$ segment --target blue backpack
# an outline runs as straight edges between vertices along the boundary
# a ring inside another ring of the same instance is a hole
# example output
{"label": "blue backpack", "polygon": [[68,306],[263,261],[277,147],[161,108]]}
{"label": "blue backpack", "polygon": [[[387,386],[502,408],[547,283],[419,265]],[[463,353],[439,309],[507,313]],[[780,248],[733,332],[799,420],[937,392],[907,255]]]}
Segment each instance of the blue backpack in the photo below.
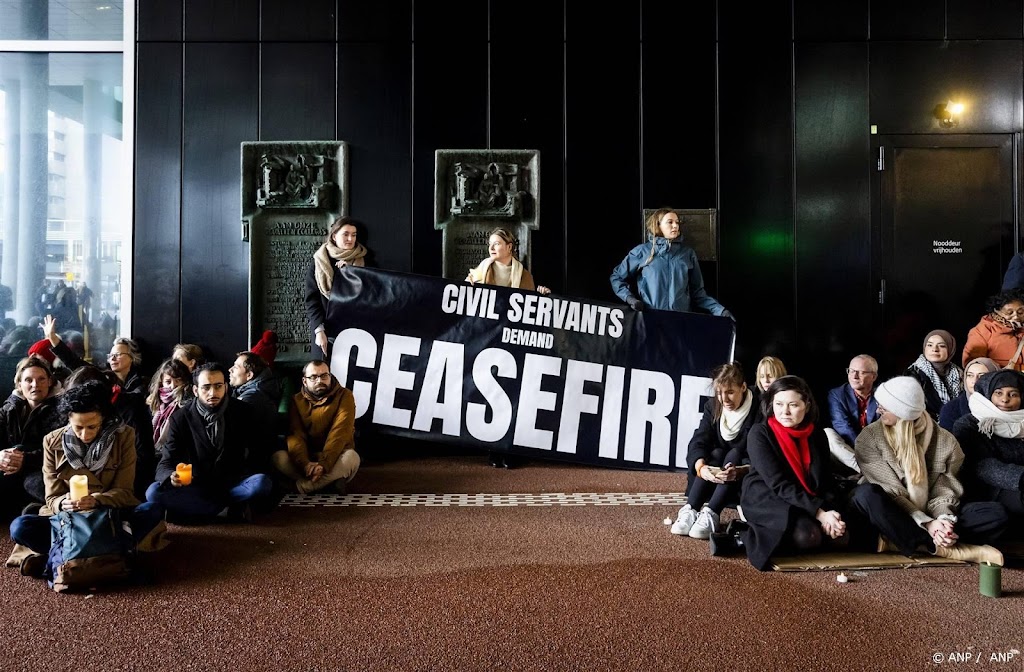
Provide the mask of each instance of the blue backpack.
{"label": "blue backpack", "polygon": [[110,508],[99,508],[88,511],[76,512],[62,511],[50,517],[51,529],[51,545],[45,575],[50,586],[57,592],[89,589],[127,578],[131,575],[132,562],[134,554],[134,542],[131,535],[122,523],[119,510]]}

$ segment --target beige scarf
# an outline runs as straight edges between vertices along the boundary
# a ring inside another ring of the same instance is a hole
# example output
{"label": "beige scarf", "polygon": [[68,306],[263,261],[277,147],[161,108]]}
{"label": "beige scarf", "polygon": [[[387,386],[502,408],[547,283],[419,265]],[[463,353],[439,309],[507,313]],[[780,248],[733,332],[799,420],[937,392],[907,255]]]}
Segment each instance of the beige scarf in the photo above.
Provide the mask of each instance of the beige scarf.
{"label": "beige scarf", "polygon": [[[481,282],[485,284],[494,284],[491,266],[495,260],[489,256],[481,262],[475,269],[471,269],[470,273],[476,282]],[[523,266],[519,260],[512,256],[511,263],[511,278],[510,287],[515,288],[520,288],[523,272]]]}
{"label": "beige scarf", "polygon": [[351,250],[343,250],[330,241],[321,246],[314,254],[315,276],[318,287],[323,296],[329,298],[337,261],[344,261],[350,265],[363,267],[367,250],[361,243]]}

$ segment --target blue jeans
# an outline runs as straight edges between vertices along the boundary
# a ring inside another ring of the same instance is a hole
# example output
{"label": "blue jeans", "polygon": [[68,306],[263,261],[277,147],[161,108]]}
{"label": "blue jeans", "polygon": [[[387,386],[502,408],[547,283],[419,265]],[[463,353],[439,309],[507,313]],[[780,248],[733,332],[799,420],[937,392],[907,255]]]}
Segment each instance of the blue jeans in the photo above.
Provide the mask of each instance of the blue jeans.
{"label": "blue jeans", "polygon": [[[12,540],[39,554],[48,554],[51,544],[51,525],[49,516],[35,515],[18,516],[10,525],[10,534]],[[146,502],[132,508],[121,508],[122,518],[131,525],[133,538],[138,542],[148,534],[164,519],[164,508],[158,504]]]}
{"label": "blue jeans", "polygon": [[146,501],[162,505],[170,512],[182,515],[200,517],[217,515],[226,505],[246,503],[258,498],[270,495],[273,485],[272,481],[266,474],[255,474],[244,479],[224,493],[211,493],[192,486],[175,487],[154,482],[146,491]]}

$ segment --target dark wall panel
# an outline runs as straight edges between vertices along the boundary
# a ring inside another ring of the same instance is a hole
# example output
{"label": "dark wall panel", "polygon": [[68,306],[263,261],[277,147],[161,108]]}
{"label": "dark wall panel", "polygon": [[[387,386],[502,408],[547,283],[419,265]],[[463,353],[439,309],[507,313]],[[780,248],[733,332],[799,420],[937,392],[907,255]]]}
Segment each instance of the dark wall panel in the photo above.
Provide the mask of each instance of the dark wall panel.
{"label": "dark wall panel", "polygon": [[492,44],[491,58],[493,78],[497,82],[507,83],[520,80],[525,73],[545,73],[544,77],[534,78],[529,96],[523,96],[520,87],[500,84],[492,87],[491,106],[491,147],[498,149],[535,149],[540,151],[541,179],[541,205],[539,213],[539,229],[532,234],[532,271],[536,281],[557,291],[563,291],[565,250],[563,96],[563,44],[557,41],[535,43],[528,51],[513,43],[503,42]]}
{"label": "dark wall panel", "polygon": [[335,98],[332,94],[336,87],[335,43],[263,43],[260,54],[260,139],[265,141],[288,140],[333,140],[335,136]]}
{"label": "dark wall panel", "polygon": [[186,41],[255,41],[259,39],[260,12],[260,0],[184,0],[184,37]]}
{"label": "dark wall panel", "polygon": [[636,39],[613,44],[567,45],[566,114],[566,211],[567,215],[566,292],[571,295],[618,302],[609,285],[609,274],[633,246],[641,242],[639,233],[642,210],[639,176],[640,170],[639,97],[640,48]]}
{"label": "dark wall panel", "polygon": [[[870,56],[871,70],[871,123],[878,125],[879,134],[924,133],[1000,133],[1022,130],[1022,82],[1024,74],[1020,41],[961,41],[957,42],[894,42],[872,43]],[[949,100],[966,104],[959,126],[953,129],[943,129],[933,114],[935,106]]]}
{"label": "dark wall panel", "polygon": [[564,41],[564,28],[565,0],[521,0],[515,3],[510,3],[503,0],[489,0],[490,26],[490,38],[492,42],[531,43],[560,43]]}
{"label": "dark wall panel", "polygon": [[[488,3],[480,0],[446,0],[442,2],[413,2],[413,39],[417,42],[445,42],[453,55],[462,43],[489,40],[488,23]],[[481,57],[481,54],[470,51],[467,55]]]}
{"label": "dark wall panel", "polygon": [[411,113],[412,81],[411,48],[409,44],[339,44],[338,123],[337,138],[348,143],[350,152],[350,213],[367,225],[369,234],[366,243],[373,253],[378,266],[385,269],[408,272],[412,270],[412,198]]}
{"label": "dark wall panel", "polygon": [[413,0],[375,0],[371,2],[364,0],[338,0],[338,16],[337,33],[339,41],[348,42],[405,42],[412,39],[412,10]]}
{"label": "dark wall panel", "polygon": [[648,0],[643,3],[642,28],[642,39],[647,46],[655,46],[659,44],[666,48],[682,48],[689,44],[696,42],[707,44],[716,42],[716,0],[701,0],[686,2],[665,2],[657,0]]}
{"label": "dark wall panel", "polygon": [[862,41],[868,39],[869,19],[869,0],[844,0],[840,2],[822,2],[818,0],[794,0],[794,29],[795,39],[799,41]]}
{"label": "dark wall panel", "polygon": [[183,0],[136,0],[136,11],[137,35],[139,41],[181,41],[183,26]]}
{"label": "dark wall panel", "polygon": [[268,41],[276,40],[285,41],[321,41],[334,40],[337,22],[336,17],[337,0],[306,0],[287,2],[279,0],[261,0],[261,40]]}
{"label": "dark wall panel", "polygon": [[946,0],[948,39],[1021,39],[1024,26],[1024,0],[986,0],[982,3],[978,0]]}
{"label": "dark wall panel", "polygon": [[226,362],[235,352],[248,347],[248,292],[249,248],[240,236],[240,142],[258,139],[258,44],[188,44],[185,49],[183,190],[182,207],[182,339],[209,347],[214,357]]}
{"label": "dark wall panel", "polygon": [[434,158],[436,149],[486,149],[488,128],[487,105],[488,71],[487,46],[485,42],[462,44],[460,50],[473,57],[454,60],[451,44],[417,41],[413,49],[414,82],[413,101],[413,272],[431,275],[441,275],[441,257],[442,232],[434,229]]}
{"label": "dark wall panel", "polygon": [[[801,372],[813,386],[822,391],[843,383],[843,371],[851,357],[864,352],[877,354],[876,341],[870,329],[851,329],[851,315],[867,317],[877,312],[877,303],[872,303],[870,227],[871,170],[873,166],[868,129],[868,47],[866,43],[824,44],[798,44],[795,53],[795,174],[795,230],[797,305],[797,330],[803,357],[818,364]],[[842,310],[821,310],[838,302],[842,303]]]}
{"label": "dark wall panel", "polygon": [[870,0],[870,36],[872,40],[926,40],[945,39],[945,12],[946,0],[902,0],[895,2],[888,0]]}
{"label": "dark wall panel", "polygon": [[148,367],[168,356],[178,337],[180,326],[179,290],[180,283],[182,164],[182,45],[178,43],[164,44],[139,44],[137,52],[137,78],[146,85],[139,87],[137,99],[136,152],[134,265],[137,280],[134,284],[132,333],[143,345],[143,359]]}

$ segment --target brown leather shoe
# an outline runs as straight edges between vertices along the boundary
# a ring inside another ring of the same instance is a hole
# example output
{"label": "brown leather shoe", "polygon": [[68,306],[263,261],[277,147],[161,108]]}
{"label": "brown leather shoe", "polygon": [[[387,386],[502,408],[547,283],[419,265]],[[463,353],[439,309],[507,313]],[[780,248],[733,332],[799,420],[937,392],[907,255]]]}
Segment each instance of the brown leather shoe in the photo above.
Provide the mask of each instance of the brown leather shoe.
{"label": "brown leather shoe", "polygon": [[21,575],[37,578],[42,578],[46,563],[46,556],[39,554],[33,554],[25,557],[20,563],[19,570]]}

